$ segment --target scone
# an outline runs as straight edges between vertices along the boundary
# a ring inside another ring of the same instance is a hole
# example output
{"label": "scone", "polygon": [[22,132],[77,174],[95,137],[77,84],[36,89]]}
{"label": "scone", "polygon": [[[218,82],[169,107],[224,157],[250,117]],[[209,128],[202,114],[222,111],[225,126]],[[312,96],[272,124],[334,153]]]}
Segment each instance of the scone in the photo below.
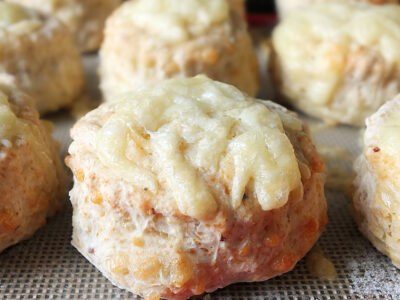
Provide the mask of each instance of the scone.
{"label": "scone", "polygon": [[40,113],[50,112],[71,104],[82,91],[84,80],[82,64],[79,52],[67,27],[55,18],[45,16],[34,10],[23,7],[17,4],[0,2],[0,83],[12,85],[32,96]]}
{"label": "scone", "polygon": [[[275,0],[276,7],[279,15],[281,18],[286,16],[290,11],[297,7],[303,6],[312,3],[333,2],[332,0]],[[336,2],[351,3],[351,2],[355,3],[359,2],[375,4],[375,5],[390,4],[390,3],[395,4],[399,4],[399,0],[335,0]]]}
{"label": "scone", "polygon": [[64,23],[70,29],[81,52],[97,50],[100,46],[103,36],[103,30],[106,19],[122,2],[122,0],[6,0],[6,1],[18,3],[36,9],[45,13],[54,15]]}
{"label": "scone", "polygon": [[31,236],[37,229],[45,224],[47,217],[53,214],[59,207],[65,191],[66,176],[58,155],[58,143],[51,138],[51,126],[39,120],[38,113],[31,98],[20,92],[0,86],[0,252],[7,247]]}
{"label": "scone", "polygon": [[250,98],[232,86],[211,80],[202,75],[192,78],[176,78],[130,92],[112,102],[106,103],[86,115],[72,129],[73,141],[69,149],[70,156],[66,160],[74,174],[74,186],[70,194],[73,210],[73,245],[108,278],[116,285],[143,296],[154,299],[160,297],[180,299],[212,291],[238,281],[261,281],[291,270],[299,259],[305,255],[321,234],[327,221],[326,204],[323,188],[325,179],[324,165],[317,153],[303,124],[294,114],[275,104]]}
{"label": "scone", "polygon": [[364,134],[364,147],[363,152],[358,158],[354,164],[354,168],[357,175],[354,182],[353,209],[355,218],[358,224],[360,231],[369,239],[378,250],[389,256],[396,267],[400,268],[400,221],[399,217],[400,207],[400,182],[399,178],[400,166],[400,94],[395,99],[386,103],[374,114],[366,120],[367,128]]}
{"label": "scone", "polygon": [[387,5],[379,6],[367,4],[333,3],[320,3],[297,9],[281,22],[273,32],[272,42],[274,50],[273,65],[273,71],[277,89],[283,99],[287,100],[296,107],[311,115],[329,122],[337,122],[354,125],[362,125],[366,117],[376,111],[382,103],[394,97],[400,90],[400,5]]}
{"label": "scone", "polygon": [[101,81],[101,90],[106,101],[113,99],[120,93],[145,84],[154,84],[171,77],[188,77],[203,73],[216,80],[232,84],[250,95],[255,95],[258,89],[258,66],[256,57],[244,18],[243,1],[237,0],[215,0],[211,1],[195,0],[137,0],[126,2],[117,9],[107,21],[104,40],[100,52],[100,65],[99,70]]}

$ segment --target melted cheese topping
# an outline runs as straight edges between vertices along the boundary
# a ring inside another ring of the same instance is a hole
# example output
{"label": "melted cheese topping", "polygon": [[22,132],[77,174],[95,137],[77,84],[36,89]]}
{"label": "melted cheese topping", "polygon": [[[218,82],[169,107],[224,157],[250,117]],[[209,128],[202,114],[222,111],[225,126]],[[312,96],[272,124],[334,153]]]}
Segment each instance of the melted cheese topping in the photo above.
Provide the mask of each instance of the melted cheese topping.
{"label": "melted cheese topping", "polygon": [[292,11],[276,29],[273,34],[273,43],[280,60],[284,66],[285,72],[291,76],[291,81],[295,82],[299,89],[298,93],[303,95],[303,97],[318,104],[325,104],[330,102],[336,87],[339,84],[346,67],[346,61],[348,53],[356,50],[353,46],[361,46],[379,52],[389,65],[400,65],[400,5],[393,5],[377,6],[366,4],[334,3],[324,3],[311,5]]}
{"label": "melted cheese topping", "polygon": [[24,123],[19,120],[12,110],[9,103],[8,98],[1,90],[0,93],[0,140],[4,139],[9,140],[23,131]]}
{"label": "melted cheese topping", "polygon": [[110,167],[121,176],[135,185],[156,193],[161,183],[165,184],[171,192],[179,210],[184,214],[197,218],[206,218],[212,216],[218,205],[205,179],[200,173],[209,175],[228,185],[231,204],[234,208],[239,208],[246,189],[251,184],[262,208],[268,210],[281,207],[286,203],[290,192],[301,184],[298,164],[291,144],[284,131],[282,121],[288,120],[286,126],[299,131],[302,127],[300,121],[286,113],[278,114],[268,109],[265,104],[247,97],[234,87],[213,81],[202,75],[192,78],[170,80],[151,88],[143,88],[127,95],[122,101],[115,103],[114,112],[97,134],[97,151],[103,164]]}
{"label": "melted cheese topping", "polygon": [[175,42],[187,40],[193,35],[199,35],[205,33],[210,27],[227,20],[229,15],[229,6],[226,0],[215,0],[211,1],[195,0],[138,0],[125,4],[119,11],[122,18],[131,20],[134,24],[147,32],[168,42]]}

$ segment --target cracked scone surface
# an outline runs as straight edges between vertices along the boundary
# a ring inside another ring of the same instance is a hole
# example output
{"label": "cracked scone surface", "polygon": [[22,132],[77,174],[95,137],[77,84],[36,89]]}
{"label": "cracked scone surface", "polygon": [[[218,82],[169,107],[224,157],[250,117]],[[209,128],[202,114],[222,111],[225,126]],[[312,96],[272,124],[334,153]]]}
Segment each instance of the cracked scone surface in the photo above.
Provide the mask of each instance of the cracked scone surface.
{"label": "cracked scone surface", "polygon": [[111,101],[122,92],[146,84],[153,84],[172,77],[187,77],[204,74],[213,79],[231,84],[253,96],[258,92],[258,64],[244,17],[243,1],[237,0],[218,0],[212,1],[188,0],[183,2],[179,0],[168,1],[164,0],[139,0],[126,2],[118,8],[106,22],[105,35],[100,52],[100,65],[99,72],[101,80],[101,90],[106,101]]}
{"label": "cracked scone surface", "polygon": [[276,85],[282,97],[287,99],[295,106],[311,115],[324,120],[362,126],[366,117],[374,112],[386,101],[393,98],[400,90],[400,13],[400,5],[381,5],[340,3],[317,3],[298,9],[286,17],[274,30],[272,39],[274,50],[273,68]]}
{"label": "cracked scone surface", "polygon": [[29,237],[39,228],[45,224],[47,217],[52,215],[59,208],[66,189],[66,175],[58,155],[58,143],[51,138],[51,124],[40,122],[37,110],[34,108],[32,98],[11,88],[0,86],[0,251],[16,243]]}
{"label": "cracked scone surface", "polygon": [[70,29],[81,52],[86,52],[96,50],[100,47],[103,36],[104,25],[107,18],[122,2],[122,0],[5,0],[7,1],[21,4],[55,16],[65,24]]}
{"label": "cracked scone surface", "polygon": [[312,246],[321,234],[327,221],[326,206],[323,189],[325,179],[324,166],[301,122],[296,115],[278,105],[248,97],[232,86],[211,80],[204,76],[185,79],[173,79],[128,93],[118,101],[104,104],[81,119],[72,130],[73,142],[70,147],[67,162],[74,174],[74,186],[70,194],[73,209],[73,245],[107,277],[116,285],[146,297],[183,299],[241,281],[261,281],[291,270]]}
{"label": "cracked scone surface", "polygon": [[[281,18],[286,16],[289,12],[298,7],[304,6],[309,4],[314,3],[333,2],[330,0],[275,0],[276,5],[279,15]],[[399,0],[336,0],[334,1],[339,2],[350,3],[348,2],[357,3],[368,3],[377,5],[390,4],[399,4]]]}
{"label": "cracked scone surface", "polygon": [[67,27],[55,18],[45,16],[38,12],[13,3],[0,2],[0,83],[14,86],[32,96],[40,113],[50,112],[69,105],[79,96],[83,87],[84,79],[82,64],[79,52]]}
{"label": "cracked scone surface", "polygon": [[353,207],[354,216],[362,233],[369,239],[378,250],[389,256],[396,267],[400,268],[400,222],[399,218],[400,204],[400,183],[398,174],[400,170],[400,94],[395,99],[384,104],[377,112],[367,119],[367,126],[364,136],[364,145],[363,152],[357,159],[354,164],[354,168],[357,175],[354,182]]}

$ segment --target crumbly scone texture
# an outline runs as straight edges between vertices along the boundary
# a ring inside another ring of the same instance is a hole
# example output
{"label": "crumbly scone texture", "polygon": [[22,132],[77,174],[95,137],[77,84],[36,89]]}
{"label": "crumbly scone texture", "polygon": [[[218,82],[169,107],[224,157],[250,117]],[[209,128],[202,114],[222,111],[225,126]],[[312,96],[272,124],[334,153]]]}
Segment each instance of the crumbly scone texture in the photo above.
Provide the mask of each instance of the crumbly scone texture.
{"label": "crumbly scone texture", "polygon": [[5,1],[18,3],[41,11],[45,13],[54,15],[70,28],[80,52],[85,52],[97,50],[100,46],[103,38],[103,31],[105,22],[107,18],[122,2],[122,0],[55,0],[7,0]]}
{"label": "crumbly scone texture", "polygon": [[[258,62],[252,46],[252,42],[247,30],[247,25],[244,19],[244,9],[242,1],[235,0],[230,2],[230,9],[228,19],[218,24],[215,24],[203,33],[190,35],[187,39],[181,41],[167,42],[133,22],[128,13],[132,9],[136,1],[128,1],[119,7],[106,22],[105,35],[100,52],[100,63],[99,72],[101,80],[100,88],[106,101],[111,101],[124,91],[146,84],[156,83],[168,78],[177,77],[187,77],[204,74],[213,79],[231,84],[252,96],[256,95],[259,85]],[[187,28],[198,26],[194,20],[187,24]],[[174,31],[165,23],[166,30]]]}
{"label": "crumbly scone texture", "polygon": [[[10,85],[27,93],[35,100],[36,106],[40,114],[52,112],[69,105],[81,94],[84,84],[84,74],[80,54],[67,27],[55,18],[39,14],[36,19],[22,21],[7,27],[0,27],[0,46],[1,50],[0,61],[0,82]],[[17,5],[10,2],[9,5]]]}
{"label": "crumbly scone texture", "polygon": [[399,154],[400,135],[399,131],[400,99],[400,94],[395,99],[384,104],[379,111],[367,119],[367,128],[364,134],[364,147],[363,152],[357,159],[354,164],[354,169],[357,175],[353,184],[354,188],[353,199],[353,213],[360,230],[373,244],[378,250],[389,256],[396,267],[400,268],[400,222],[398,218],[398,214],[400,209],[400,183],[398,174],[400,169]]}
{"label": "crumbly scone texture", "polygon": [[[317,3],[328,2],[332,0],[275,0],[276,6],[280,17],[282,18],[286,16],[289,12],[297,7],[298,7],[313,3]],[[341,1],[346,2],[350,2],[359,3],[357,2],[368,3],[377,5],[388,4],[399,4],[399,0],[338,0]]]}
{"label": "crumbly scone texture", "polygon": [[387,5],[380,6],[368,4],[334,3],[319,3],[295,10],[278,25],[273,34],[272,43],[274,48],[273,59],[273,76],[279,93],[282,99],[289,102],[300,109],[313,116],[331,122],[337,122],[359,126],[363,125],[365,118],[372,114],[386,101],[393,98],[400,90],[400,55],[397,50],[400,46],[400,5]]}
{"label": "crumbly scone texture", "polygon": [[[19,132],[14,136],[0,137],[0,251],[22,240],[29,238],[36,230],[44,225],[47,217],[52,215],[59,209],[66,190],[66,174],[58,154],[59,145],[51,136],[52,125],[39,120],[39,116],[31,98],[24,94],[12,90],[1,88],[2,92],[6,91],[12,111],[23,126],[23,131]],[[2,119],[1,126],[5,126]]]}
{"label": "crumbly scone texture", "polygon": [[[216,146],[205,158],[200,155],[208,150],[201,149],[203,140],[197,140],[199,127],[187,127],[191,122],[181,124],[182,135],[189,133],[186,137],[195,145],[182,143],[172,152],[188,161],[193,160],[183,171],[194,168],[196,180],[205,181],[205,190],[210,192],[216,204],[212,210],[198,218],[189,215],[197,212],[182,213],[177,198],[182,195],[168,186],[169,179],[181,182],[175,187],[178,191],[185,182],[185,178],[181,181],[181,161],[168,169],[158,170],[155,157],[160,149],[153,148],[154,152],[143,155],[143,151],[149,151],[146,145],[163,133],[168,124],[162,126],[156,131],[137,127],[137,120],[131,118],[127,126],[132,128],[130,141],[126,140],[126,154],[157,178],[158,188],[154,194],[150,185],[142,187],[131,183],[128,167],[132,164],[126,161],[124,170],[104,164],[99,147],[106,137],[98,134],[99,130],[106,130],[112,139],[121,139],[113,132],[122,130],[112,127],[128,120],[118,115],[111,128],[109,121],[116,113],[120,104],[115,102],[104,104],[81,119],[72,130],[73,141],[69,150],[70,155],[66,160],[74,175],[74,186],[70,194],[73,209],[73,245],[109,279],[118,286],[145,297],[183,299],[242,281],[261,281],[291,270],[299,259],[307,253],[323,231],[327,222],[326,205],[323,188],[325,179],[324,165],[317,153],[303,124],[294,114],[271,102],[262,102],[246,99],[255,105],[241,115],[245,119],[246,114],[267,108],[272,114],[256,120],[271,125],[272,131],[276,129],[272,119],[278,115],[283,125],[283,134],[289,143],[288,150],[294,155],[295,167],[299,173],[298,183],[285,198],[284,204],[274,209],[264,210],[260,204],[263,195],[256,194],[258,175],[253,179],[247,178],[239,203],[232,203],[234,182],[244,170],[258,158],[253,157],[243,165],[240,161],[230,161],[230,152],[248,133],[241,134],[233,129],[230,135],[232,139],[225,150]],[[171,107],[167,108],[160,104],[155,107],[147,105],[146,96],[142,95],[144,114],[137,118],[146,119],[148,114],[159,109],[166,111],[161,120],[171,112]],[[221,150],[222,158],[217,170],[200,168],[194,166],[198,160],[213,161]],[[208,112],[206,124],[209,130],[221,134],[213,120],[214,113]],[[223,95],[233,97],[240,95],[237,90],[224,90]],[[163,153],[171,151],[169,142],[159,144]],[[213,92],[211,84],[202,96],[212,99]],[[267,171],[286,172],[280,163]],[[281,140],[270,135],[269,145],[279,144]],[[184,105],[183,97],[176,96],[175,100]],[[209,140],[208,148],[215,141],[216,137]],[[196,119],[200,122],[205,116],[197,115]],[[120,142],[114,152],[120,154]],[[173,175],[168,178],[163,177],[164,172]],[[196,198],[188,200],[194,207]],[[197,155],[193,155],[194,146],[198,150]],[[248,149],[238,147],[246,153]],[[277,159],[278,153],[271,158]],[[219,120],[225,122],[225,117]]]}

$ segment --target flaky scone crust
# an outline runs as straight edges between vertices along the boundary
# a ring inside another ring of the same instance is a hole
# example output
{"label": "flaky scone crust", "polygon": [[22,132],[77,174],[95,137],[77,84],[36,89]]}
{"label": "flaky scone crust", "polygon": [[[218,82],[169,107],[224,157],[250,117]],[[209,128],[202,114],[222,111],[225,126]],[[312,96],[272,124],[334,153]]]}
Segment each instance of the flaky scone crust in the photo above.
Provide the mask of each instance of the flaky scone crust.
{"label": "flaky scone crust", "polygon": [[[286,133],[293,145],[299,164],[302,185],[291,192],[288,202],[281,208],[268,211],[262,209],[253,195],[246,195],[241,206],[235,210],[228,204],[221,203],[216,218],[201,221],[184,215],[165,201],[169,196],[162,188],[155,196],[146,189],[135,188],[122,178],[117,178],[99,160],[95,147],[95,131],[104,124],[113,112],[114,104],[105,104],[80,120],[72,130],[73,142],[69,148],[70,155],[66,160],[74,174],[74,189],[69,193],[74,210],[73,221],[73,245],[107,277],[116,285],[146,297],[163,297],[171,299],[184,299],[194,295],[209,292],[235,282],[244,281],[261,281],[291,270],[298,260],[302,258],[317,240],[327,223],[326,206],[323,188],[325,179],[324,166],[315,149],[306,130],[298,132],[285,128]],[[273,110],[284,109],[268,101],[267,106]],[[207,176],[207,170],[199,170],[199,176]],[[143,233],[137,237],[131,233]]]}
{"label": "flaky scone crust", "polygon": [[45,13],[54,15],[62,21],[70,29],[81,52],[86,52],[96,50],[99,48],[103,37],[103,30],[106,19],[112,12],[116,8],[121,4],[122,0],[66,0],[58,1],[57,5],[51,7],[49,3],[52,0],[7,0],[5,1],[18,3],[44,12]]}
{"label": "flaky scone crust", "polygon": [[36,107],[41,114],[54,111],[71,104],[80,94],[83,88],[84,82],[83,68],[79,52],[67,27],[55,18],[42,16],[40,27],[35,30],[20,34],[15,34],[11,31],[0,29],[0,40],[1,48],[0,65],[1,81],[6,78],[6,84],[11,84],[30,95],[35,101]]}
{"label": "flaky scone crust", "polygon": [[367,127],[364,137],[364,147],[363,152],[357,159],[354,164],[354,169],[357,175],[353,184],[354,189],[353,198],[353,213],[360,230],[372,243],[378,250],[390,257],[393,263],[396,267],[400,268],[400,223],[398,219],[400,192],[399,175],[398,175],[400,167],[397,162],[397,158],[385,151],[381,151],[377,137],[380,127],[391,112],[400,110],[400,94],[396,99],[388,102],[376,113],[367,119]]}
{"label": "flaky scone crust", "polygon": [[23,133],[12,141],[0,140],[0,252],[10,246],[31,236],[36,230],[44,225],[47,217],[53,215],[60,207],[66,187],[66,174],[59,157],[58,152],[59,145],[51,136],[51,126],[40,121],[37,111],[33,106],[33,101],[27,96],[16,91],[10,92],[11,106],[17,117],[27,123],[29,127],[29,133]]}
{"label": "flaky scone crust", "polygon": [[99,72],[101,80],[100,88],[106,101],[111,101],[123,91],[137,87],[143,84],[150,84],[159,82],[167,78],[176,77],[188,77],[200,74],[205,74],[212,79],[231,84],[252,96],[256,95],[259,85],[258,63],[243,15],[244,11],[242,1],[234,0],[231,4],[230,18],[229,22],[215,26],[204,35],[195,37],[183,42],[169,44],[165,44],[155,37],[138,28],[131,22],[120,17],[122,11],[133,3],[130,1],[120,6],[106,22],[105,35],[100,52],[100,63]]}

